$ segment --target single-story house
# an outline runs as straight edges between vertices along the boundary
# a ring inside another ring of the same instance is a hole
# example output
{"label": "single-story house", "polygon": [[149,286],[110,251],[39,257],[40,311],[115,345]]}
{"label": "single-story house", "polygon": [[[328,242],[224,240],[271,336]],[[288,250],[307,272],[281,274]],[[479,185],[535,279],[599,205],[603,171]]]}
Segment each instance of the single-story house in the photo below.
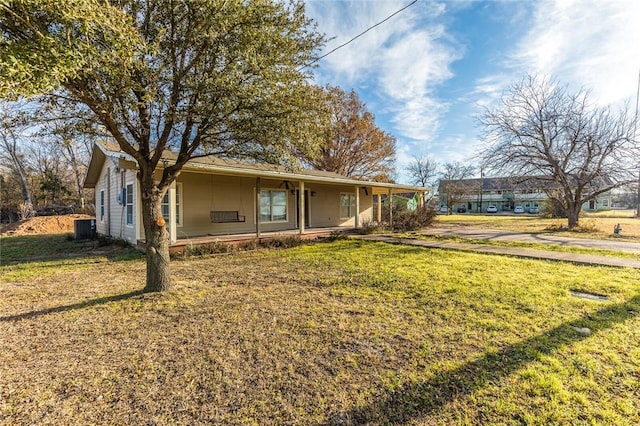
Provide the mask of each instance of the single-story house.
{"label": "single-story house", "polygon": [[[211,237],[244,234],[260,239],[265,233],[292,232],[303,235],[310,229],[358,228],[366,221],[381,221],[381,210],[379,204],[383,194],[390,197],[395,193],[422,192],[424,188],[396,184],[355,180],[335,173],[312,170],[292,171],[284,167],[209,157],[190,160],[165,195],[162,207],[169,232],[171,245],[178,245],[196,237]],[[141,243],[144,239],[141,211],[139,184],[136,177],[137,163],[114,143],[100,142],[95,144],[83,187],[95,189],[96,229],[98,234],[124,239],[133,244]],[[172,164],[177,155],[166,150],[159,166]],[[374,217],[374,201],[377,207]]]}

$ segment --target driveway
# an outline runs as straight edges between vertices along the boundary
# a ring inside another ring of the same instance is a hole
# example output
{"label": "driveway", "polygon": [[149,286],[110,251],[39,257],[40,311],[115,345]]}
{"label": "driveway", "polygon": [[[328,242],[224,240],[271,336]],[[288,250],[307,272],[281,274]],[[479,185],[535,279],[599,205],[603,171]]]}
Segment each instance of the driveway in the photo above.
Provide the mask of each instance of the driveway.
{"label": "driveway", "polygon": [[526,233],[484,228],[461,226],[445,224],[437,224],[433,227],[422,230],[421,233],[425,235],[434,235],[455,236],[463,238],[477,239],[495,241],[513,241],[548,244],[553,244],[563,246],[570,246],[618,251],[636,253],[640,254],[640,243],[622,241],[587,239],[557,236],[550,233]]}

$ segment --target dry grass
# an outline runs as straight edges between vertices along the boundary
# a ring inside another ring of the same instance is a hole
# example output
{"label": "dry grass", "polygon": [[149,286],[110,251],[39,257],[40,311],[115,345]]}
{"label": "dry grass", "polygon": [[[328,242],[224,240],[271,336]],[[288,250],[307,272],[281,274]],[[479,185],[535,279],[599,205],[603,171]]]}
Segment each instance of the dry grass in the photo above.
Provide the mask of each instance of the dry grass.
{"label": "dry grass", "polygon": [[[0,424],[234,424],[301,425],[350,424],[636,424],[640,422],[640,301],[637,271],[582,266],[353,241],[333,241],[294,248],[173,261],[174,290],[161,294],[142,294],[145,261],[128,253],[71,262],[59,257],[1,266],[0,294]],[[568,290],[576,288],[610,296],[605,303],[571,297]],[[573,326],[589,327],[594,335],[585,338],[572,330]],[[0,239],[4,253],[12,253],[13,237]],[[56,247],[58,237],[43,237]],[[90,251],[96,248],[79,246],[78,251]]]}
{"label": "dry grass", "polygon": [[[579,228],[571,232],[560,230],[566,223],[566,219],[552,219],[528,216],[496,215],[441,215],[437,217],[437,222],[445,224],[455,224],[465,226],[474,226],[513,231],[533,233],[554,232],[554,235],[602,239],[616,238],[621,240],[640,241],[640,219],[626,216],[622,217],[584,216],[580,218]],[[624,230],[620,236],[613,237],[613,227],[619,223]]]}

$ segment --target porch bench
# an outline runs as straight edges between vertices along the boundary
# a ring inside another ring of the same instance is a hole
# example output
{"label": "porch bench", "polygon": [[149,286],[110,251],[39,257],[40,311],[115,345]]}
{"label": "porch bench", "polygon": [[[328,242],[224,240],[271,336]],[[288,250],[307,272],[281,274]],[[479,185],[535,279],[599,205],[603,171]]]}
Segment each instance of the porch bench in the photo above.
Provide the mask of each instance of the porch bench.
{"label": "porch bench", "polygon": [[226,223],[245,222],[245,216],[239,215],[239,211],[211,211],[210,213],[211,223]]}

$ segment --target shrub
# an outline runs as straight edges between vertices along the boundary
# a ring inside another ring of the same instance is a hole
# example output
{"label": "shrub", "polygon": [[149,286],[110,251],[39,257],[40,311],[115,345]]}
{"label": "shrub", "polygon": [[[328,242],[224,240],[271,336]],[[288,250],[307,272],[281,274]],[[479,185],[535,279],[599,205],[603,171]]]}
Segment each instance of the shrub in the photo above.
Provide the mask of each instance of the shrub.
{"label": "shrub", "polygon": [[233,247],[229,244],[217,241],[210,243],[197,245],[189,244],[186,247],[184,254],[186,256],[199,256],[211,254],[227,253],[233,251]]}
{"label": "shrub", "polygon": [[[102,247],[109,246],[113,245],[121,247],[132,247],[131,243],[124,239],[101,234],[97,234],[97,247]],[[71,240],[75,239],[74,234],[69,234],[70,241]]]}
{"label": "shrub", "polygon": [[260,242],[259,246],[265,248],[290,248],[299,246],[303,244],[302,239],[298,236],[290,236],[288,237],[282,237],[267,239]]}
{"label": "shrub", "polygon": [[[392,230],[396,232],[401,232],[414,231],[431,225],[436,215],[436,211],[434,209],[426,207],[419,207],[414,211],[410,211],[405,208],[399,208],[394,210],[393,213]],[[383,209],[383,214],[389,215],[387,207],[386,212]],[[387,223],[387,230],[389,227]]]}
{"label": "shrub", "polygon": [[361,227],[356,230],[357,233],[362,234],[370,234],[384,232],[386,229],[384,222],[379,222],[368,219],[363,221]]}

